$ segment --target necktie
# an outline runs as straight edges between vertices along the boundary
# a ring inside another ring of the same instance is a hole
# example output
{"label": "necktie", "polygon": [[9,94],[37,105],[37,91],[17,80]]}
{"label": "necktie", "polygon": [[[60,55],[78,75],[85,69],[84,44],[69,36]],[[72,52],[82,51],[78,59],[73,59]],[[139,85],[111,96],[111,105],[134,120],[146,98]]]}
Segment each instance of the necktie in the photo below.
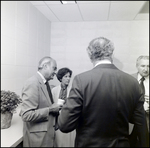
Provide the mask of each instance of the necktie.
{"label": "necktie", "polygon": [[142,90],[142,91],[145,95],[145,90],[143,82],[145,79],[143,76],[140,80],[140,86]]}
{"label": "necktie", "polygon": [[48,81],[45,82],[47,83],[45,83],[47,87],[47,89],[50,99],[53,105],[53,103],[54,103],[51,91]]}
{"label": "necktie", "polygon": [[[53,103],[54,103],[51,91],[48,81],[45,82],[47,83],[45,83],[47,87],[47,89],[50,99],[53,105]],[[59,129],[58,128],[57,121],[59,113],[59,111],[56,115],[55,122],[55,130]]]}

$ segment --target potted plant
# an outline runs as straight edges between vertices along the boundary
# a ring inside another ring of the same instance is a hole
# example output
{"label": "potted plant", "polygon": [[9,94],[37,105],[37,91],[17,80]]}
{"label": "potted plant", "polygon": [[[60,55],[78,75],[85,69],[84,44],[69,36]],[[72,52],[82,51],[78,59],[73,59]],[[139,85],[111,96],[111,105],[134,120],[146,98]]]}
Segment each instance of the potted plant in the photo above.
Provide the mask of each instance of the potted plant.
{"label": "potted plant", "polygon": [[18,95],[14,92],[7,90],[9,91],[1,90],[1,103],[0,101],[1,105],[1,129],[9,128],[10,127],[13,114],[14,113],[16,112],[16,109],[21,102],[22,104],[22,100],[19,95]]}

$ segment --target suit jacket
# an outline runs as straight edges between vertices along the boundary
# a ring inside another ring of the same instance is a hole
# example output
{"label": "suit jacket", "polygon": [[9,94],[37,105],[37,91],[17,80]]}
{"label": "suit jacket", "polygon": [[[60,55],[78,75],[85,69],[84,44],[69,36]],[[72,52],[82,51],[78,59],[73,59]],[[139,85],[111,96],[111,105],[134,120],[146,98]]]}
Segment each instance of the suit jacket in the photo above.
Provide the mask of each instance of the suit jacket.
{"label": "suit jacket", "polygon": [[24,120],[23,131],[23,146],[26,147],[53,147],[54,145],[54,130],[55,120],[55,116],[49,113],[49,109],[52,104],[49,97],[46,86],[43,81],[39,74],[36,74],[36,75],[28,79],[23,88],[22,93],[22,98],[23,102],[21,106],[20,117],[21,115],[23,122]]}
{"label": "suit jacket", "polygon": [[[129,123],[129,133],[130,135],[133,129],[134,125],[134,124]],[[138,73],[135,73],[133,74],[130,75],[137,79]],[[132,141],[131,138],[130,140]],[[134,144],[134,141],[133,142]]]}
{"label": "suit jacket", "polygon": [[[140,146],[141,144],[140,145],[139,140],[137,139],[140,139],[136,137],[138,137],[137,131],[138,132],[136,128],[137,127],[132,124],[129,124],[130,131],[129,135],[130,133],[129,139],[131,147],[142,147]],[[145,111],[146,121],[147,119],[147,126],[148,124],[147,129],[148,131],[149,121],[149,113],[148,115]],[[138,79],[138,72],[130,75],[134,77],[134,78]],[[148,148],[149,146],[149,133],[147,137],[148,138],[147,142]]]}
{"label": "suit jacket", "polygon": [[113,64],[101,64],[90,70],[75,76],[69,96],[58,118],[58,124],[61,131],[66,133],[76,129],[76,135],[75,146],[78,147],[129,147],[129,142],[128,138],[129,134],[129,122],[136,124],[138,127],[139,135],[141,143],[141,146],[145,146],[145,137],[146,139],[145,128],[146,120],[145,120],[143,104],[144,103],[144,99],[140,91],[140,88],[137,80],[128,74],[125,73],[116,68]]}

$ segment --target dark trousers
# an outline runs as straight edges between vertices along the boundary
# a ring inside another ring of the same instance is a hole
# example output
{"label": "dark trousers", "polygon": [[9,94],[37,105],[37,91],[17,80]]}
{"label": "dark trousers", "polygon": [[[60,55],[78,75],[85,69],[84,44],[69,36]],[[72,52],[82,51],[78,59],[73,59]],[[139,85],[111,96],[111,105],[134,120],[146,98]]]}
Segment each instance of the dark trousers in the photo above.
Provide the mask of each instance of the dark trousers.
{"label": "dark trousers", "polygon": [[[138,133],[137,126],[134,126],[132,132],[129,136],[129,139],[130,147],[141,147],[140,142],[138,137]],[[148,146],[149,148],[149,136],[148,127],[146,133],[147,133],[146,136],[147,134],[147,139],[145,139],[145,142],[144,142],[147,148]]]}

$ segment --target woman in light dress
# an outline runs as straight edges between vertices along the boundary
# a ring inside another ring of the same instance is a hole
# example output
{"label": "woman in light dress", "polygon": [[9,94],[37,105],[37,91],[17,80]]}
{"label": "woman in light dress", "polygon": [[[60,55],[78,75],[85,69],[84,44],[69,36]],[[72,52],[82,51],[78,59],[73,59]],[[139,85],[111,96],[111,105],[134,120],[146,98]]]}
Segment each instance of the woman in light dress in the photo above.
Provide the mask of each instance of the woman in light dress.
{"label": "woman in light dress", "polygon": [[[72,74],[72,71],[68,68],[64,67],[66,68],[63,68],[59,69],[56,75],[58,80],[60,81],[60,85],[57,86],[52,89],[52,93],[54,101],[54,102],[58,102],[58,99],[61,99],[65,101],[69,94],[70,88],[70,86],[69,85]],[[55,139],[56,147],[74,147],[75,137],[75,132],[76,134],[75,130],[69,133],[62,133],[59,129],[57,130],[56,131]]]}

